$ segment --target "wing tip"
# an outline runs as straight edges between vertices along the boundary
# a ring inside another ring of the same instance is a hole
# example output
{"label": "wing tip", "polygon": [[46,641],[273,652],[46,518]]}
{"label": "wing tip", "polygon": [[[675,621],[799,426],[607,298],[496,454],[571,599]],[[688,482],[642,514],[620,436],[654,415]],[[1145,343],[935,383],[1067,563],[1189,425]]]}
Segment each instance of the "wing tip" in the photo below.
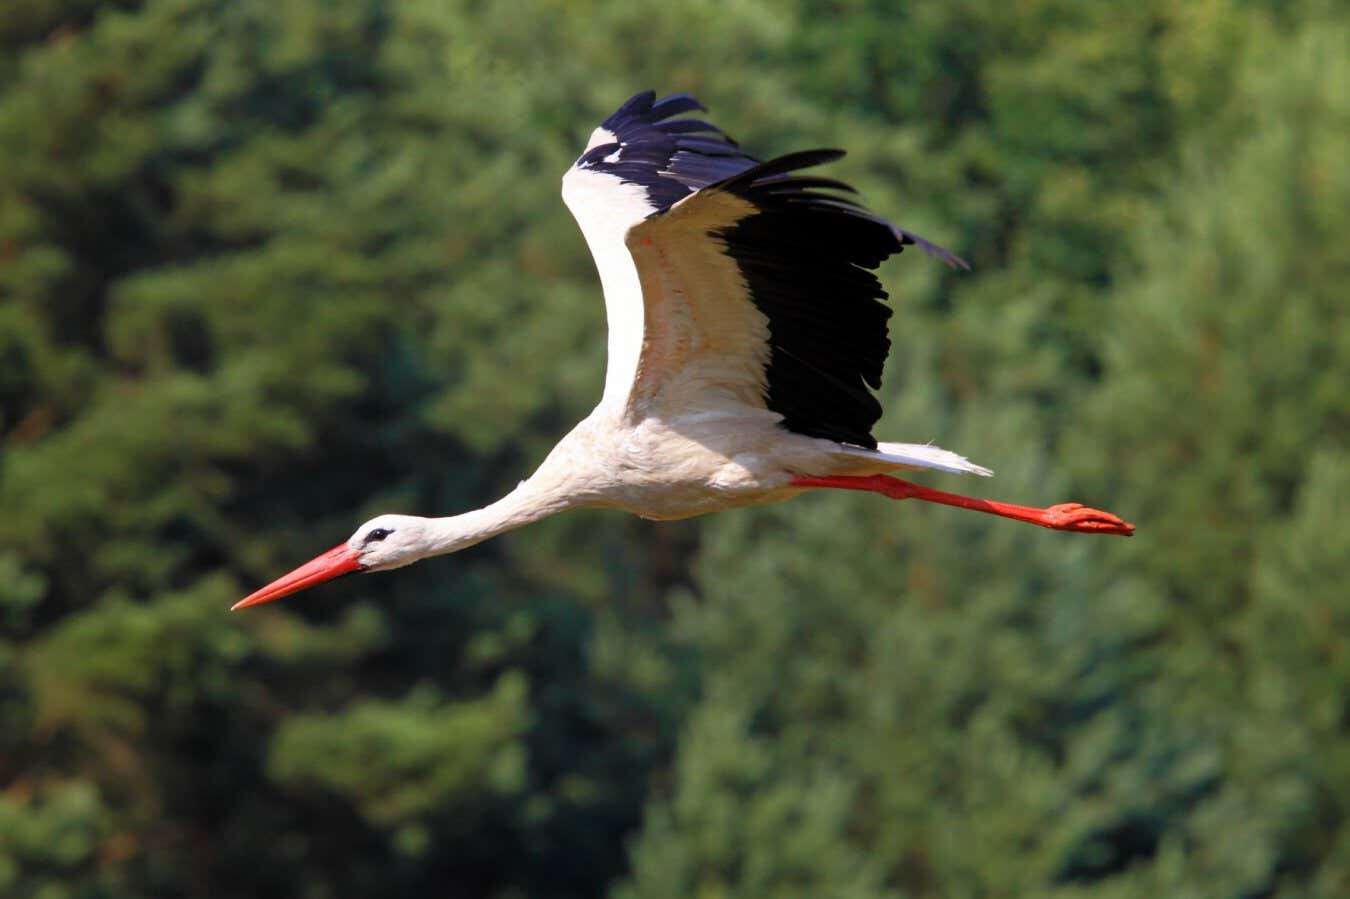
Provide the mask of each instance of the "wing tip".
{"label": "wing tip", "polygon": [[972,266],[965,259],[951,251],[914,233],[892,225],[891,228],[900,244],[916,246],[926,254],[938,259],[954,270],[972,271]]}
{"label": "wing tip", "polygon": [[707,107],[693,95],[687,92],[677,92],[659,97],[654,89],[648,88],[631,96],[601,123],[601,127],[612,130],[631,119],[645,120],[645,124],[653,125],[682,114],[696,110],[707,112]]}
{"label": "wing tip", "polygon": [[649,88],[632,95],[601,123],[601,127],[612,131],[617,124],[641,110],[648,111],[656,101],[656,93],[654,89]]}

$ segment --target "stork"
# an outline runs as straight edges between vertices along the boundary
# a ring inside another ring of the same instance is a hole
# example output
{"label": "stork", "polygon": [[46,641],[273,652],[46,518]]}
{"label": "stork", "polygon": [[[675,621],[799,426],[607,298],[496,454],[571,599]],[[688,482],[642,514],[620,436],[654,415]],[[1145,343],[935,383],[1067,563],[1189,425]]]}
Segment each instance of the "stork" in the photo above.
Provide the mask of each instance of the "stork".
{"label": "stork", "polygon": [[944,492],[894,477],[892,472],[923,470],[990,476],[989,470],[933,445],[878,442],[871,432],[882,411],[876,395],[888,349],[886,294],[873,272],[886,258],[911,245],[955,268],[969,268],[958,256],[865,210],[846,183],[802,171],[843,157],[842,150],[809,150],[759,162],[713,125],[684,114],[705,108],[687,93],[657,98],[649,90],[631,98],[594,130],[583,152],[562,178],[562,195],[594,257],[603,289],[608,325],[608,364],[602,398],[594,410],[557,444],[534,473],[506,496],[483,508],[443,519],[385,514],[363,524],[348,540],[238,602],[234,609],[266,603],[347,573],[394,569],[431,556],[450,553],[570,508],[618,508],[652,520],[679,519],[737,507],[782,501],[817,487],[856,490],[971,509],[1062,531],[1130,536],[1134,526],[1111,514],[1074,503],[1035,508]]}

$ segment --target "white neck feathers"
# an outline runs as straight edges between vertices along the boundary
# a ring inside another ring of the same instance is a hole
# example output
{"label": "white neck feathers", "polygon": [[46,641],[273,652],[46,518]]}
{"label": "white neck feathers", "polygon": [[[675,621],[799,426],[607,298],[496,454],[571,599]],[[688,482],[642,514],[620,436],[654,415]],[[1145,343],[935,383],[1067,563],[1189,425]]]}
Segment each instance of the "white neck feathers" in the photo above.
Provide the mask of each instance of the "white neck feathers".
{"label": "white neck feathers", "polygon": [[563,510],[571,504],[560,492],[541,489],[525,481],[510,493],[488,506],[458,515],[428,520],[425,557],[453,552],[469,547],[497,535],[531,523]]}

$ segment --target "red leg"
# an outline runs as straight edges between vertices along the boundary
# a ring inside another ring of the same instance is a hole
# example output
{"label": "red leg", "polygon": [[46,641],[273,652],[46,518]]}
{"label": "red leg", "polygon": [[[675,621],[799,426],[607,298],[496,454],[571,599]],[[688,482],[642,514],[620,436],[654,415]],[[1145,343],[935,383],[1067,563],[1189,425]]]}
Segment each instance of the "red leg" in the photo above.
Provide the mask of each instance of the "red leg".
{"label": "red leg", "polygon": [[1046,508],[1029,507],[944,492],[885,475],[855,476],[797,477],[792,480],[791,486],[861,490],[879,493],[894,499],[915,499],[993,514],[1058,530],[1131,536],[1135,527],[1112,514],[1073,503],[1060,504]]}

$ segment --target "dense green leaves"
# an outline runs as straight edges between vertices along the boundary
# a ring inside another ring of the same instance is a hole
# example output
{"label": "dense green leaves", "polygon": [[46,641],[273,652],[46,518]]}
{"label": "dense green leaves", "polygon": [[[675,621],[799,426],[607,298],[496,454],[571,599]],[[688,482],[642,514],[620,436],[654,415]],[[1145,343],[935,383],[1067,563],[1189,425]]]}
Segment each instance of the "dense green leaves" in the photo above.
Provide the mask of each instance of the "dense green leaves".
{"label": "dense green leaves", "polygon": [[[1350,892],[1348,546],[1340,519],[1350,485],[1350,347],[1346,326],[1350,21],[1337,3],[760,3],[470,3],[457,0],[18,0],[0,16],[0,896],[28,897],[461,895],[554,897],[1335,896]],[[245,590],[339,540],[373,512],[451,513],[504,493],[596,397],[603,373],[602,306],[585,246],[557,196],[559,176],[601,116],[645,86],[698,92],[716,119],[758,155],[823,144],[851,149],[838,168],[876,208],[973,260],[969,276],[908,253],[884,271],[897,310],[880,437],[941,442],[998,471],[989,493],[1029,503],[1084,498],[1138,522],[1132,542],[1085,539],[858,495],[809,496],[783,506],[664,526],[580,512],[412,570],[351,580],[242,616],[224,612]]]}

